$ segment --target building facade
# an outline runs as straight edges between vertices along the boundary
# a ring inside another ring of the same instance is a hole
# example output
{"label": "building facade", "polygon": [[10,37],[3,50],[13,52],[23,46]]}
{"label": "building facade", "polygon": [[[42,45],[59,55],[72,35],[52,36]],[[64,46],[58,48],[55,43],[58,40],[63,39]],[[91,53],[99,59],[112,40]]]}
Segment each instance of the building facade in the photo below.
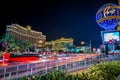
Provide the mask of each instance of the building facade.
{"label": "building facade", "polygon": [[61,39],[57,39],[53,41],[49,42],[47,42],[45,43],[47,48],[49,48],[53,51],[67,51],[67,49],[68,47],[73,45],[73,41],[75,41],[71,38],[59,38]]}
{"label": "building facade", "polygon": [[6,28],[6,34],[11,34],[14,38],[22,41],[27,40],[33,44],[35,45],[33,46],[40,47],[38,48],[43,47],[44,47],[46,39],[46,36],[42,34],[43,33],[38,31],[32,30],[31,31],[31,26],[28,25],[26,28],[21,26],[17,24],[10,24],[12,25],[7,25]]}

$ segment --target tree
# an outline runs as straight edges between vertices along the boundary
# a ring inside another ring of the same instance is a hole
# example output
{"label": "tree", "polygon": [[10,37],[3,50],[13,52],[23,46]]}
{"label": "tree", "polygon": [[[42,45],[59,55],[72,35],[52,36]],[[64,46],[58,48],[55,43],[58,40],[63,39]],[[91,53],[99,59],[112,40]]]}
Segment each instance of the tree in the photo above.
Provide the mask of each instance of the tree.
{"label": "tree", "polygon": [[66,51],[70,51],[70,48],[71,44],[67,42],[66,44],[65,42],[65,45]]}
{"label": "tree", "polygon": [[65,46],[66,50],[72,52],[74,52],[76,47],[75,46],[75,45],[68,43],[66,43]]}
{"label": "tree", "polygon": [[10,50],[10,48],[11,48],[14,43],[15,45],[15,40],[12,35],[8,34],[4,34],[4,37],[3,35],[1,40],[0,38],[0,44],[1,42],[4,49],[5,47],[5,51]]}
{"label": "tree", "polygon": [[17,39],[16,39],[10,34],[3,34],[5,35],[1,37],[0,42],[2,45],[2,47],[6,50],[4,51],[8,51],[9,50],[14,52],[18,50],[23,51],[29,51],[29,50],[32,45],[28,40],[21,41]]}
{"label": "tree", "polygon": [[29,50],[32,45],[28,40],[24,40],[22,43],[23,45],[23,49],[24,47],[25,51],[29,51]]}

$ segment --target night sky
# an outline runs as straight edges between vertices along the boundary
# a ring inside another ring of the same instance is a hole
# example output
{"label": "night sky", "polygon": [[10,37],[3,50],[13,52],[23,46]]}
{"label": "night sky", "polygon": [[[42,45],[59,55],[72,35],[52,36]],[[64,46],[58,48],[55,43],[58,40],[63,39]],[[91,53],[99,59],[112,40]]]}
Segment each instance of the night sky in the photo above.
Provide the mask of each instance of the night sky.
{"label": "night sky", "polygon": [[62,37],[69,38],[73,38],[74,40],[74,44],[78,46],[79,46],[81,41],[89,42],[87,41],[91,40],[92,42],[92,47],[99,47],[100,44],[102,44],[101,33],[104,29],[100,27],[99,26],[96,22],[96,12],[97,12],[99,8],[108,3],[113,3],[118,4],[118,0],[36,0],[22,1],[17,0],[13,2],[9,2],[12,0],[8,1],[0,2],[0,36],[1,36],[5,33],[6,25],[14,24],[16,23],[24,27],[28,25],[32,26],[32,29],[38,31],[43,32],[44,36],[45,34],[47,38],[47,41],[49,41],[61,38]]}

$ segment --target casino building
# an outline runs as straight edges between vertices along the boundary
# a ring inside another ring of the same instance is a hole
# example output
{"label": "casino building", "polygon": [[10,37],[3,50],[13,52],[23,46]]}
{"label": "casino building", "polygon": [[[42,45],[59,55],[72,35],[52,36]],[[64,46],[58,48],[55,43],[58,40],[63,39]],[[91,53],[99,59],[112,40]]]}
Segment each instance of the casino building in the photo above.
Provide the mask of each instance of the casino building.
{"label": "casino building", "polygon": [[36,30],[31,30],[31,26],[28,25],[26,28],[17,24],[10,24],[12,25],[7,25],[6,28],[6,34],[10,34],[16,39],[23,41],[23,40],[27,40],[31,42],[33,44],[40,48],[40,47],[44,47],[46,39],[46,36],[41,33],[43,32],[34,31]]}
{"label": "casino building", "polygon": [[66,51],[68,49],[66,48],[72,45],[73,45],[74,40],[71,38],[59,38],[61,39],[57,39],[53,41],[47,42],[45,43],[46,47],[47,49],[47,47],[52,50],[55,51]]}

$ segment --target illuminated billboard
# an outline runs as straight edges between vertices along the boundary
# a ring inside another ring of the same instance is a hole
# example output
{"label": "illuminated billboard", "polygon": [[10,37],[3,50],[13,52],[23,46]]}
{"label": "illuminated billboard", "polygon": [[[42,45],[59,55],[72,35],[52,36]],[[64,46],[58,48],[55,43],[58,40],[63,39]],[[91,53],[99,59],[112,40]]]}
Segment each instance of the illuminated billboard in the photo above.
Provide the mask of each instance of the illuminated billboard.
{"label": "illuminated billboard", "polygon": [[103,43],[109,43],[110,40],[113,40],[117,42],[120,42],[120,31],[102,31],[101,34]]}

